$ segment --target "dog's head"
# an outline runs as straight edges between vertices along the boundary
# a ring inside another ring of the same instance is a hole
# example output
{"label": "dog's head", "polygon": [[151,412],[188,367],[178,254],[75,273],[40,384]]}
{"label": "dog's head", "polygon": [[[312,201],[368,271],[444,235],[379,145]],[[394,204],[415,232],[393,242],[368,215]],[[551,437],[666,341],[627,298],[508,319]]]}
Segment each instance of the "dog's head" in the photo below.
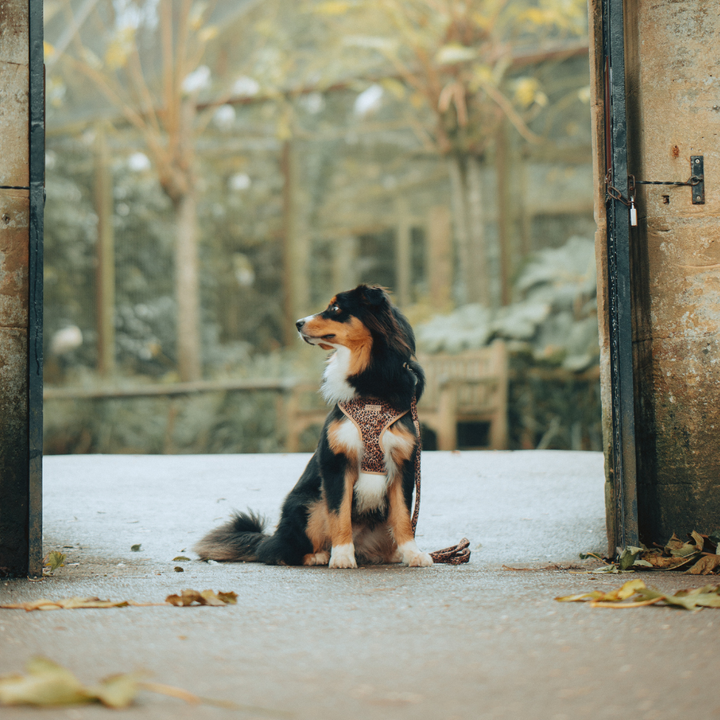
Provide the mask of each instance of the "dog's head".
{"label": "dog's head", "polygon": [[408,322],[392,304],[388,295],[384,288],[377,286],[369,286],[363,284],[351,290],[337,294],[322,312],[298,320],[296,326],[303,340],[310,344],[317,345],[326,350],[345,347],[354,352],[368,354],[374,345],[384,345],[409,358],[414,353],[415,345],[414,336]]}
{"label": "dog's head", "polygon": [[384,287],[363,285],[351,290],[337,294],[322,312],[297,320],[296,327],[304,341],[327,350],[349,350],[348,362],[344,366],[344,379],[361,394],[381,396],[400,406],[407,404],[413,393],[420,397],[425,382],[421,368],[413,358],[415,351],[415,340],[411,326],[399,310],[393,306]]}

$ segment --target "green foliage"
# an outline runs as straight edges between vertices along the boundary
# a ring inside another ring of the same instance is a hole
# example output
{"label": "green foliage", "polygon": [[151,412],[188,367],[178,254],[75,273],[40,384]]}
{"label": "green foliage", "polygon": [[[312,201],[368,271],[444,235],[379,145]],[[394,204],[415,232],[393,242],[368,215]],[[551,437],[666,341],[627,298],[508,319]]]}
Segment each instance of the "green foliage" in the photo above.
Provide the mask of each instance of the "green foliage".
{"label": "green foliage", "polygon": [[596,279],[593,241],[573,236],[562,248],[542,250],[529,260],[515,284],[518,301],[506,307],[492,310],[479,305],[466,305],[446,315],[438,315],[415,329],[419,347],[428,352],[453,352],[482,347],[497,337],[509,341],[513,351],[530,355],[535,361],[574,371],[584,370],[596,363],[599,352],[596,301]]}

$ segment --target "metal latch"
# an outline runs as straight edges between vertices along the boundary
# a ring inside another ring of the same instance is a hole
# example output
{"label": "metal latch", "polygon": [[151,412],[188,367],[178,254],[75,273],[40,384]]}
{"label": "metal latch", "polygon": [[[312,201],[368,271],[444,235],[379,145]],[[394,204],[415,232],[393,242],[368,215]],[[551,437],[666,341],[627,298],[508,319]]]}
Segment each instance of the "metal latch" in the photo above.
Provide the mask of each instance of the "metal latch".
{"label": "metal latch", "polygon": [[705,204],[704,177],[704,156],[691,156],[690,160],[691,168],[691,175],[688,181],[684,182],[670,181],[651,181],[635,180],[634,176],[629,175],[630,185],[630,191],[631,199],[634,195],[634,186],[642,184],[649,185],[692,186],[691,198],[692,204]]}

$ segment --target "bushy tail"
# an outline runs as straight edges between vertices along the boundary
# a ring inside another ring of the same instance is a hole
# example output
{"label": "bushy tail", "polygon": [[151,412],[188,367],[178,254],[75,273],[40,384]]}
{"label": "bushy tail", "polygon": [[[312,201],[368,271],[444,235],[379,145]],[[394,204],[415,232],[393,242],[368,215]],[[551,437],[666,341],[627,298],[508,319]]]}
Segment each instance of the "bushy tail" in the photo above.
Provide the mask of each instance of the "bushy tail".
{"label": "bushy tail", "polygon": [[268,537],[264,532],[266,525],[266,519],[251,511],[245,513],[236,512],[231,520],[223,525],[211,531],[196,544],[193,549],[204,561],[209,559],[221,562],[258,562],[257,550],[260,543]]}

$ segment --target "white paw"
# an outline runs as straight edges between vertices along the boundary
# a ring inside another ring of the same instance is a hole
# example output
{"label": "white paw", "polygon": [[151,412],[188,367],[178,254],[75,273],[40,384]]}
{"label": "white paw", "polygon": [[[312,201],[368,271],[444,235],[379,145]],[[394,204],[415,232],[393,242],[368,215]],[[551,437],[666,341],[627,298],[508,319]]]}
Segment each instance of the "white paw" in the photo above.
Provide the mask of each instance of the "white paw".
{"label": "white paw", "polygon": [[427,567],[433,565],[433,561],[429,554],[421,552],[417,546],[414,540],[402,544],[398,549],[402,556],[402,563],[407,566],[412,567]]}
{"label": "white paw", "polygon": [[408,558],[404,559],[405,564],[410,567],[426,567],[431,566],[434,564],[432,559],[429,554],[420,552],[414,554]]}
{"label": "white paw", "polygon": [[330,554],[326,551],[322,551],[320,552],[306,555],[303,559],[303,565],[308,566],[316,566],[327,565],[330,558]]}
{"label": "white paw", "polygon": [[341,545],[333,546],[329,562],[329,568],[356,568],[357,566],[354,553],[354,547],[352,543]]}

